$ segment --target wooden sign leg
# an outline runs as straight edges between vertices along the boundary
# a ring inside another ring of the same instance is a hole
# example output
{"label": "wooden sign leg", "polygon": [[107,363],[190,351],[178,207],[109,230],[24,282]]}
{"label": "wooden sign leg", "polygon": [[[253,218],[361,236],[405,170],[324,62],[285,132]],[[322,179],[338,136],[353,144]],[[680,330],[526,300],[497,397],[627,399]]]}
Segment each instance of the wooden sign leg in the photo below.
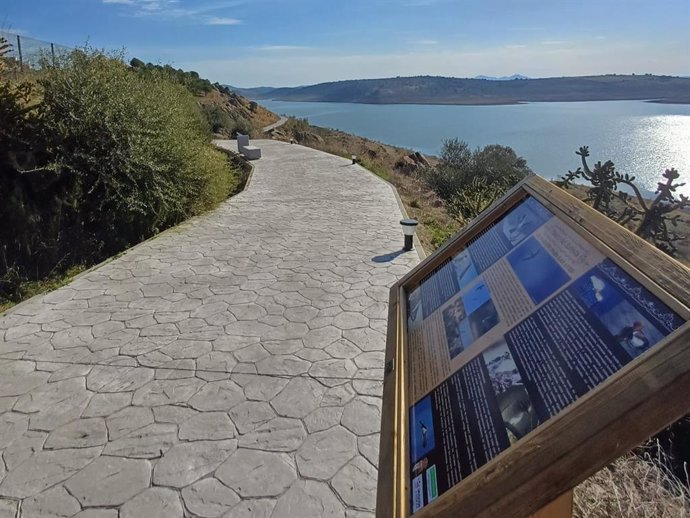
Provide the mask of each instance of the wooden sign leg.
{"label": "wooden sign leg", "polygon": [[572,518],[573,504],[573,491],[571,489],[530,517],[533,518]]}

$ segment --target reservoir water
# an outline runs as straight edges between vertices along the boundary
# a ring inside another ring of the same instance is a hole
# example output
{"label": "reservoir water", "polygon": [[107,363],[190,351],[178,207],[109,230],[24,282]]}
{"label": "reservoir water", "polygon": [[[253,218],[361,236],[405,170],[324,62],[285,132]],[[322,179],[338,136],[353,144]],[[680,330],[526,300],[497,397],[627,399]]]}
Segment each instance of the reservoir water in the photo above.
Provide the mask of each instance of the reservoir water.
{"label": "reservoir water", "polygon": [[[584,144],[590,147],[590,167],[597,161],[612,160],[619,171],[636,176],[641,187],[653,192],[664,170],[674,166],[690,184],[690,105],[672,105],[633,101],[620,101],[537,103],[501,106],[378,105],[339,103],[315,103],[268,101],[264,100],[259,103],[277,113],[306,118],[314,125],[338,129],[390,144],[413,149],[428,154],[438,154],[444,139],[456,137],[467,142],[473,147],[496,143],[513,147],[518,154],[524,157],[535,172],[546,178],[557,178],[581,165],[575,151]],[[690,195],[689,184],[681,190]]]}

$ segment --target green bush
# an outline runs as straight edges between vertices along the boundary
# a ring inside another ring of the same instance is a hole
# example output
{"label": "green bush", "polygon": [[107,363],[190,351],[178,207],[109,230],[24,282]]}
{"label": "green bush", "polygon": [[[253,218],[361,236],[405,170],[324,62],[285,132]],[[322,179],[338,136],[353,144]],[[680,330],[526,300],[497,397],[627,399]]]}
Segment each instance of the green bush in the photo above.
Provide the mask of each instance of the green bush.
{"label": "green bush", "polygon": [[201,78],[197,72],[193,71],[185,71],[181,69],[175,69],[169,65],[155,65],[150,63],[146,63],[134,57],[130,62],[130,66],[138,72],[144,75],[152,73],[163,73],[171,80],[179,83],[184,86],[194,94],[199,95],[210,92],[214,87],[209,80]]}
{"label": "green bush", "polygon": [[290,116],[286,122],[282,127],[281,130],[290,136],[294,138],[298,137],[300,133],[304,133],[308,131],[310,126],[308,119],[304,118],[301,119],[293,116]]}
{"label": "green bush", "polygon": [[458,193],[468,188],[476,190],[478,185],[471,186],[479,177],[487,188],[503,192],[506,188],[514,185],[531,172],[525,160],[517,155],[511,147],[497,145],[491,145],[471,151],[466,142],[455,139],[450,139],[443,142],[440,162],[436,167],[428,168],[421,173],[422,179],[444,200],[449,201],[456,197]]}
{"label": "green bush", "polygon": [[471,151],[467,143],[456,139],[445,140],[443,144],[439,165],[423,170],[420,174],[421,179],[444,200],[448,203],[449,213],[458,221],[463,224],[475,217],[517,183],[531,173],[526,161],[517,155],[512,148],[499,145],[491,145]]}
{"label": "green bush", "polygon": [[505,193],[508,188],[507,184],[501,185],[501,184],[490,186],[485,178],[479,176],[474,178],[469,185],[462,189],[457,191],[453,197],[448,201],[448,211],[453,218],[464,225],[480,214],[485,210],[496,200]]}
{"label": "green bush", "polygon": [[210,105],[203,105],[203,110],[207,121],[210,126],[213,133],[221,134],[226,136],[235,138],[238,133],[250,135],[253,131],[253,125],[249,120],[239,115],[232,115],[225,110],[220,106],[216,104]]}
{"label": "green bush", "polygon": [[[37,105],[31,109],[26,108],[33,98],[28,88],[18,90],[6,83],[0,83],[0,194],[4,202],[0,207],[0,215],[6,223],[0,230],[0,279],[21,277],[37,279],[80,263],[89,264],[120,251],[225,199],[236,187],[239,177],[229,166],[226,156],[211,146],[209,128],[193,94],[185,87],[172,80],[165,71],[151,70],[146,74],[135,73],[120,59],[87,50],[76,51],[41,71]],[[5,285],[0,280],[0,298],[16,295],[16,282]]]}

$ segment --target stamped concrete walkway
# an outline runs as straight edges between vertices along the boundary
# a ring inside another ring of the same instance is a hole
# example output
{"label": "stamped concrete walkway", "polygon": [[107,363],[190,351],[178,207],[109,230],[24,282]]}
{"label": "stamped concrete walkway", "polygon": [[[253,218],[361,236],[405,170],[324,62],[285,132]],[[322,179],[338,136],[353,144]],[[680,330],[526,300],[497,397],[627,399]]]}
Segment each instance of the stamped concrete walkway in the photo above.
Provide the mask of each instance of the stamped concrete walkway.
{"label": "stamped concrete walkway", "polygon": [[401,248],[400,211],[390,186],[345,160],[302,147],[260,140],[263,153],[248,189],[211,213],[188,222],[73,281],[70,285],[15,308],[0,319],[0,517],[161,518],[181,517],[365,518],[373,516],[378,454],[381,382],[388,288],[418,260],[416,253],[390,254]]}

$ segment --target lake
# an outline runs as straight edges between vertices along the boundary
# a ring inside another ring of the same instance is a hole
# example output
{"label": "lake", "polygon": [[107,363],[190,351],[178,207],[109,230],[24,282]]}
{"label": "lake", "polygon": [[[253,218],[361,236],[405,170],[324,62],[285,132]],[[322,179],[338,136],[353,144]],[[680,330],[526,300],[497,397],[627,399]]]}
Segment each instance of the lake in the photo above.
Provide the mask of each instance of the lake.
{"label": "lake", "polygon": [[[683,177],[690,178],[690,105],[671,105],[632,101],[566,102],[540,103],[500,106],[379,105],[289,102],[261,100],[260,104],[277,113],[306,118],[314,125],[338,129],[390,144],[413,149],[428,154],[438,154],[444,139],[456,137],[467,142],[473,147],[494,144],[508,145],[527,160],[530,167],[538,174],[549,179],[560,177],[569,169],[573,170],[581,164],[575,152],[582,144],[590,147],[590,167],[597,161],[612,160],[619,171],[634,175],[645,190],[654,191],[665,168],[676,167]],[[682,191],[690,195],[690,186],[685,186]]]}

